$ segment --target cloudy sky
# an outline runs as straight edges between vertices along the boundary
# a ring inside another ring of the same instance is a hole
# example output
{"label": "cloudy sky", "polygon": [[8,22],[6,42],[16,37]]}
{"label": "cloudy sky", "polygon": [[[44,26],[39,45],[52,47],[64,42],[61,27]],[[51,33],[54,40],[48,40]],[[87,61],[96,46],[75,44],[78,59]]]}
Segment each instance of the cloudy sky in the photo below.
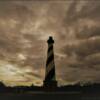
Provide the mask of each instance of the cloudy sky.
{"label": "cloudy sky", "polygon": [[57,78],[59,85],[73,84],[79,82],[83,83],[88,82],[100,82],[100,1],[98,0],[52,0],[16,0],[1,0],[0,3],[0,81],[4,82],[7,85],[13,86],[16,85],[31,85],[32,83],[36,85],[42,85],[42,81],[44,80],[45,71],[45,67],[47,54],[47,40],[49,36],[53,36],[55,42],[54,46],[56,71]]}

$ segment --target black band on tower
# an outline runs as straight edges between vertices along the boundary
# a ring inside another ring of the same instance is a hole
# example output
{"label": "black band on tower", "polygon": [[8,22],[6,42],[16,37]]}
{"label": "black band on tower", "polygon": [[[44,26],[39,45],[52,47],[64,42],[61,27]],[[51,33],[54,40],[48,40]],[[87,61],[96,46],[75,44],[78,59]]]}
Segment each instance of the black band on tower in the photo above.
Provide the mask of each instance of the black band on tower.
{"label": "black band on tower", "polygon": [[48,76],[44,79],[47,81],[52,81],[52,80],[55,76],[55,69],[53,67],[50,72],[45,76]]}
{"label": "black band on tower", "polygon": [[46,66],[47,68],[50,62],[51,62],[54,57],[52,54],[50,57],[49,56],[46,64]]}

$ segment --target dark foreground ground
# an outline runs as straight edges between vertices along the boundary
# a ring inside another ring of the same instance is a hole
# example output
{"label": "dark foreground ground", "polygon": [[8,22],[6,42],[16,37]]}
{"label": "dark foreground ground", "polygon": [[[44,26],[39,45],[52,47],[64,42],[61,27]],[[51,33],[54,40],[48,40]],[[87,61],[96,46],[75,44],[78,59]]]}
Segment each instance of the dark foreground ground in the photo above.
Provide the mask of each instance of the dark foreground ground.
{"label": "dark foreground ground", "polygon": [[59,93],[61,92],[57,93],[56,92],[48,93],[50,92],[46,93],[40,92],[41,93],[37,92],[39,93],[33,92],[35,93],[26,93],[22,94],[24,93],[17,94],[13,93],[15,94],[10,93],[4,94],[0,94],[0,100],[100,100],[100,93],[86,93],[82,94],[84,93],[72,92],[67,93],[69,92],[66,93],[64,92]]}

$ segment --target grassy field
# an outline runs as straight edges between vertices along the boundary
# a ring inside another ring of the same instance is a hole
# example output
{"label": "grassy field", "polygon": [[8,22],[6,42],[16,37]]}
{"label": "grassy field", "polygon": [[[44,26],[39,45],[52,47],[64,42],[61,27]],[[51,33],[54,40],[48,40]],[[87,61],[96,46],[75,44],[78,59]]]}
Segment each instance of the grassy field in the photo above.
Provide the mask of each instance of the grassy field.
{"label": "grassy field", "polygon": [[71,92],[67,93],[63,92],[59,93],[52,93],[54,92],[50,93],[49,92],[47,93],[43,93],[39,92],[41,93],[27,93],[21,94],[23,93],[17,94],[8,93],[6,94],[0,94],[0,100],[100,100],[100,93],[97,94],[95,93],[96,94],[92,93],[94,94],[88,93],[83,93],[85,94],[72,92],[70,93]]}

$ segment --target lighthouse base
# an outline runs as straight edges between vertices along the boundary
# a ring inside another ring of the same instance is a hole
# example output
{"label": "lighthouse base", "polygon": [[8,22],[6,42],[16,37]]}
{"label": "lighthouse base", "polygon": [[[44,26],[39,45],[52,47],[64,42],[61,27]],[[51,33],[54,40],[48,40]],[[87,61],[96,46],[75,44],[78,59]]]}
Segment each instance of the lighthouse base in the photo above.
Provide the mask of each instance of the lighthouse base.
{"label": "lighthouse base", "polygon": [[44,81],[43,84],[44,89],[48,91],[55,90],[57,87],[57,81]]}

